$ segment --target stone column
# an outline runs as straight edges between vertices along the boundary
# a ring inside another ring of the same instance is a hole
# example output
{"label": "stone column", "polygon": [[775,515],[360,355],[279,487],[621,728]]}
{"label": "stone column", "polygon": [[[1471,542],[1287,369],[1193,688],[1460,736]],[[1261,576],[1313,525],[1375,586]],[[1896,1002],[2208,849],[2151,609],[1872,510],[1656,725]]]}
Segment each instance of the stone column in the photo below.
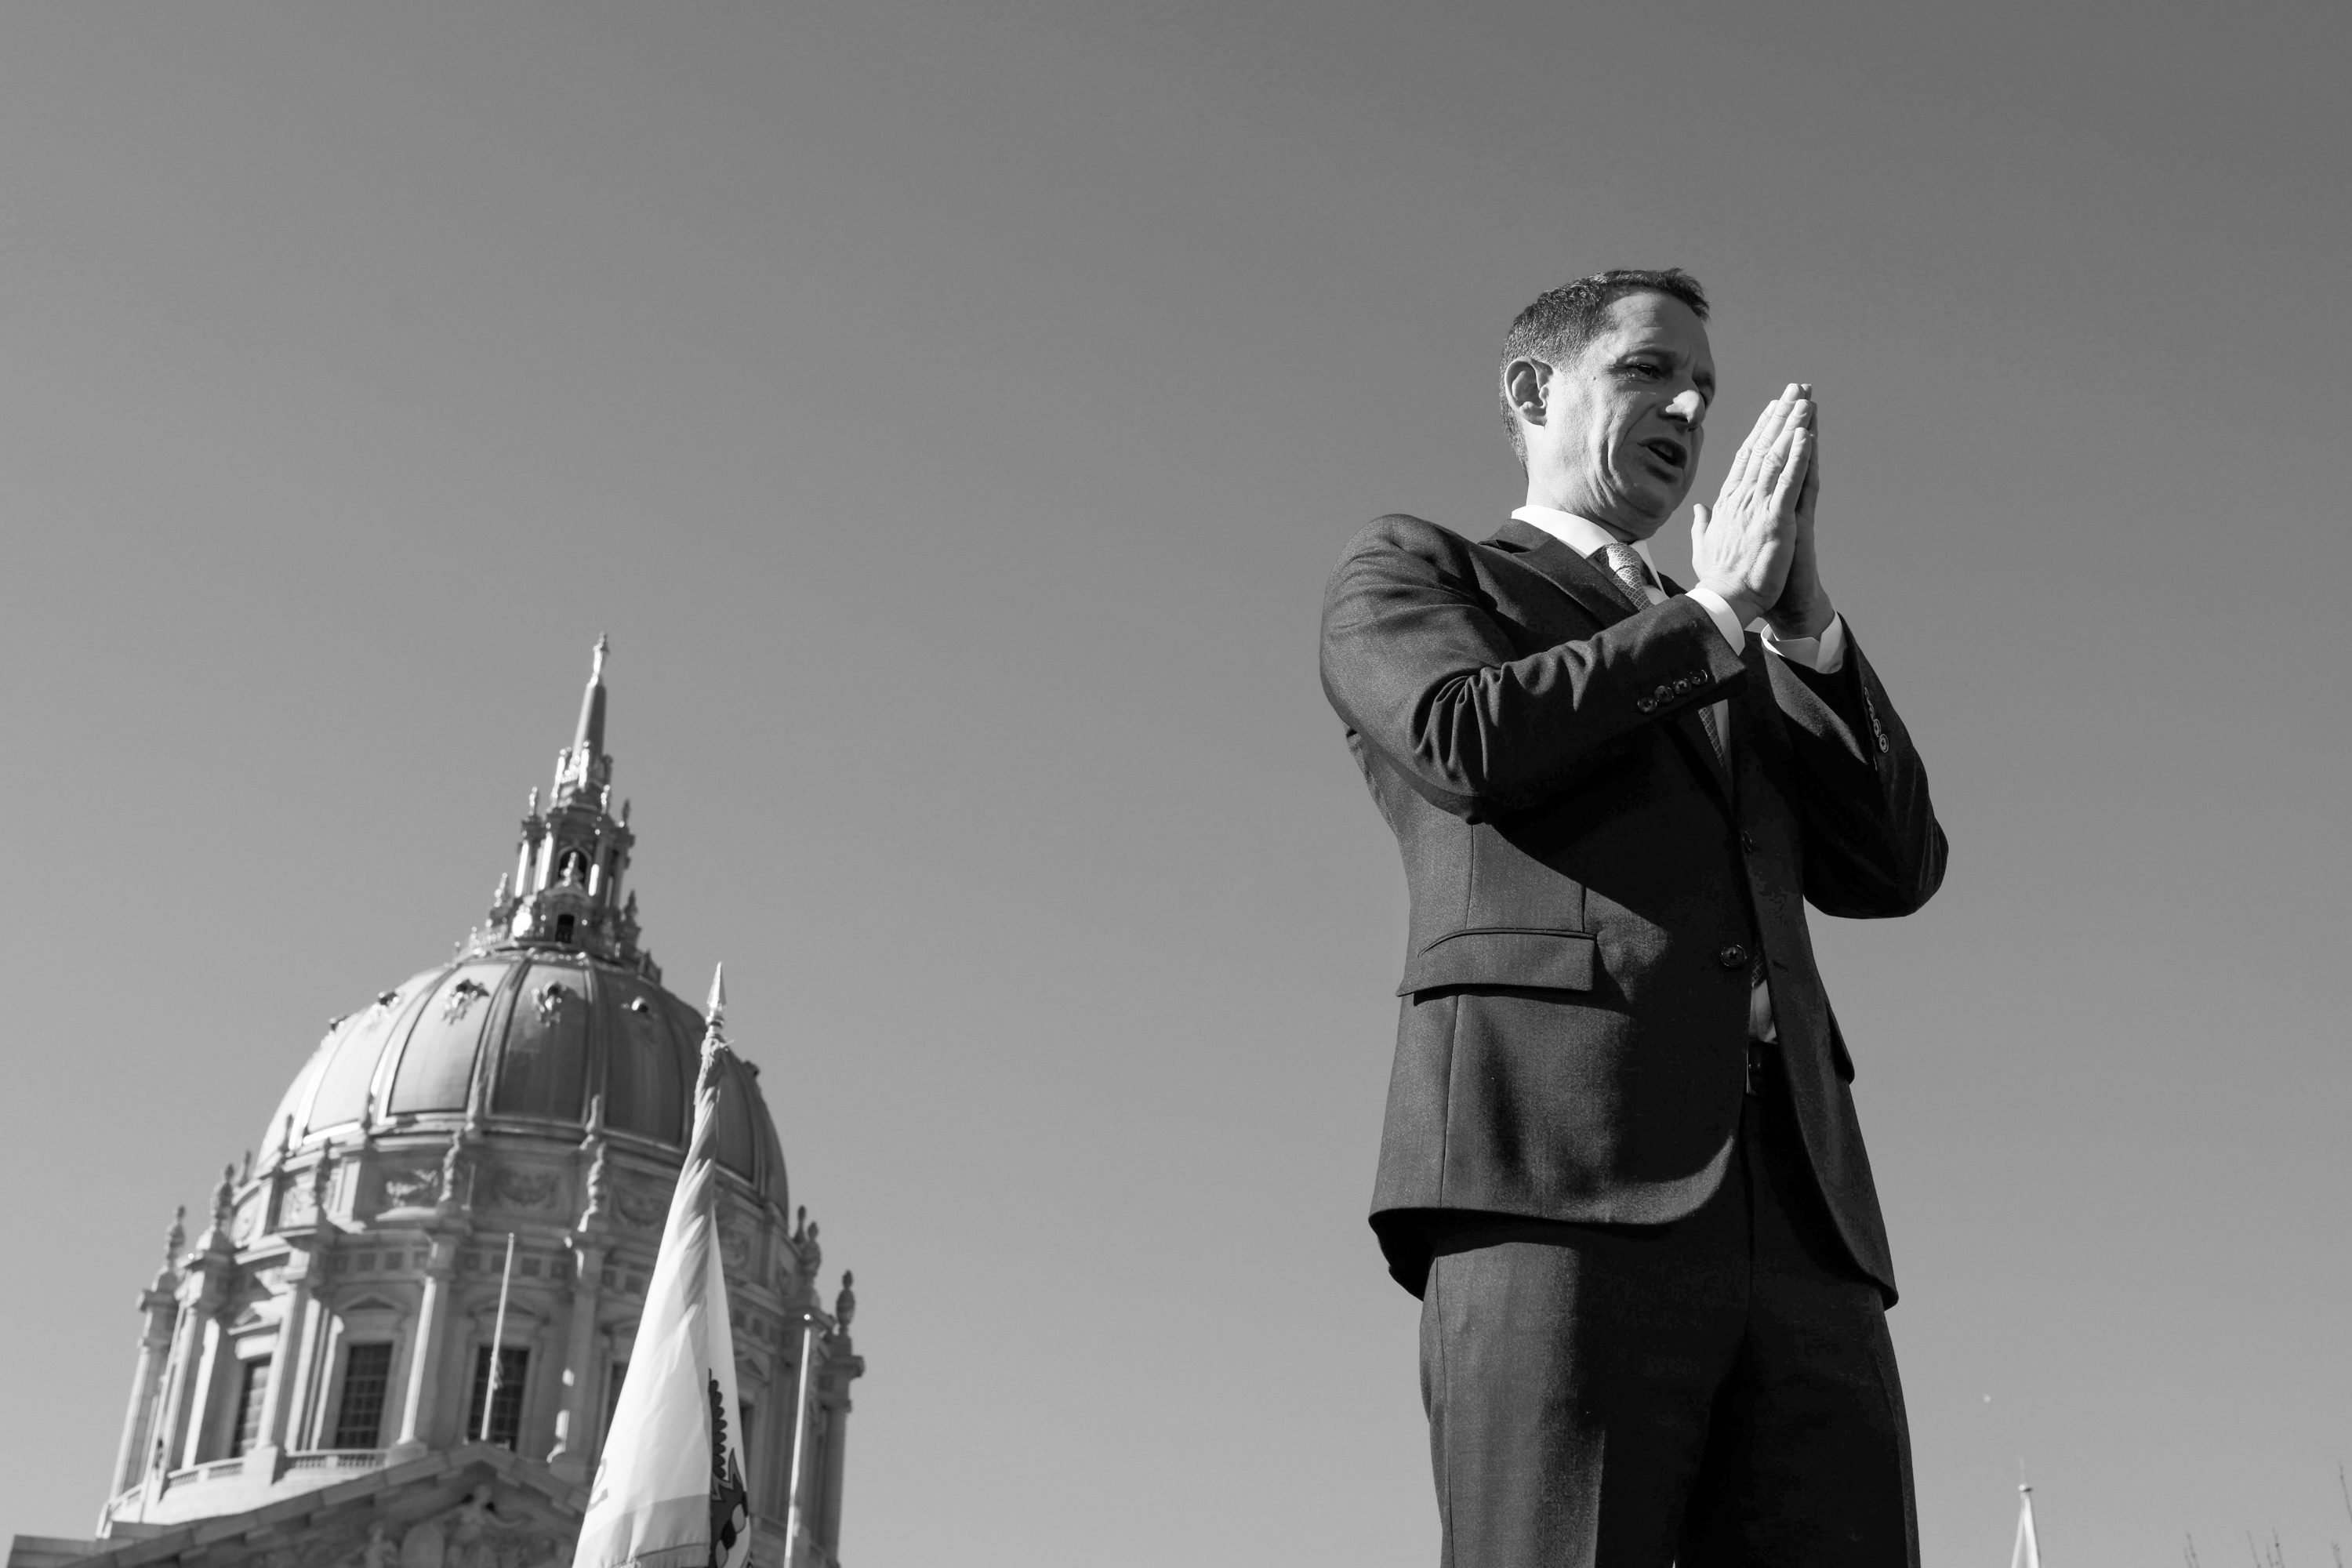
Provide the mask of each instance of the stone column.
{"label": "stone column", "polygon": [[457,1247],[456,1238],[444,1235],[432,1237],[422,1301],[412,1340],[399,1436],[390,1455],[394,1463],[418,1457],[425,1452],[435,1416],[435,1395],[448,1340],[447,1319]]}
{"label": "stone column", "polygon": [[846,1425],[850,1411],[849,1383],[865,1370],[863,1361],[852,1353],[847,1333],[837,1333],[830,1338],[822,1363],[824,1369],[819,1403],[826,1413],[826,1433],[820,1458],[822,1480],[816,1486],[819,1502],[817,1525],[814,1532],[827,1555],[837,1559],[845,1469]]}
{"label": "stone column", "polygon": [[281,1278],[286,1285],[263,1417],[256,1444],[246,1455],[246,1475],[274,1482],[290,1425],[289,1413],[295,1410],[294,1396],[300,1380],[301,1350],[311,1306],[310,1254],[298,1242],[290,1245]]}
{"label": "stone column", "polygon": [[[306,1448],[322,1345],[327,1336],[328,1312],[313,1292],[307,1290],[300,1334],[292,1342],[290,1355],[282,1359],[291,1384],[287,1398],[281,1446],[289,1449]],[[320,1268],[320,1255],[311,1255],[310,1268]]]}
{"label": "stone column", "polygon": [[139,1300],[146,1321],[123,1430],[115,1464],[111,1494],[119,1494],[137,1483],[149,1468],[150,1438],[161,1413],[160,1388],[169,1363],[178,1305],[173,1288],[177,1278],[167,1268]]}
{"label": "stone column", "polygon": [[192,1388],[186,1404],[184,1444],[179,1464],[188,1468],[222,1456],[206,1452],[208,1438],[218,1435],[224,1427],[216,1404],[225,1400],[232,1413],[236,1410],[242,1363],[236,1359],[225,1325],[215,1310],[203,1314],[199,1348],[193,1363]]}
{"label": "stone column", "polygon": [[179,1286],[179,1327],[157,1420],[166,1469],[193,1463],[199,1433],[192,1417],[200,1394],[200,1363],[208,1331],[226,1292],[226,1279],[234,1264],[232,1246],[216,1224],[200,1241],[201,1250],[190,1257]]}
{"label": "stone column", "polygon": [[588,1480],[591,1454],[590,1428],[593,1416],[595,1334],[604,1248],[598,1240],[575,1238],[572,1246],[574,1270],[562,1378],[562,1405],[558,1415],[555,1448],[548,1456],[549,1466],[562,1478],[578,1484]]}

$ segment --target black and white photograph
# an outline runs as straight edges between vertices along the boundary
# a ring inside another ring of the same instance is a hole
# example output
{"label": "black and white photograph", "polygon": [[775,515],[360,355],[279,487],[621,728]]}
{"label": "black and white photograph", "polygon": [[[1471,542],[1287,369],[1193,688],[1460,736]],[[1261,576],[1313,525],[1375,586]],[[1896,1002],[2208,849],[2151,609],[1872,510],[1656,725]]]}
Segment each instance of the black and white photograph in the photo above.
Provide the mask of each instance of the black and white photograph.
{"label": "black and white photograph", "polygon": [[2342,1568],[2352,1547],[2352,13],[2340,6],[1402,5],[1037,0],[21,3],[0,5],[0,668],[7,850],[0,1489],[6,1568]]}

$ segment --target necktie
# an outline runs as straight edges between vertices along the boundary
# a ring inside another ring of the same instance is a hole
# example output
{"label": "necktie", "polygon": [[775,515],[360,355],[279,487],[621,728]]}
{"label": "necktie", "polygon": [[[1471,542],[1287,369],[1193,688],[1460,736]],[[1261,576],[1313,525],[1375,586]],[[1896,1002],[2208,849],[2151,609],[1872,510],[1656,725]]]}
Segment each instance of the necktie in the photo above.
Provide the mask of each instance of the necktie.
{"label": "necktie", "polygon": [[[1621,588],[1622,593],[1636,609],[1651,608],[1650,590],[1651,578],[1645,563],[1630,545],[1612,541],[1597,552]],[[1711,704],[1699,709],[1698,716],[1705,732],[1718,759],[1728,770],[1728,756]]]}
{"label": "necktie", "polygon": [[1622,592],[1636,609],[1649,609],[1652,602],[1649,596],[1650,578],[1644,563],[1631,545],[1611,541],[1601,551],[1606,567],[1622,584]]}

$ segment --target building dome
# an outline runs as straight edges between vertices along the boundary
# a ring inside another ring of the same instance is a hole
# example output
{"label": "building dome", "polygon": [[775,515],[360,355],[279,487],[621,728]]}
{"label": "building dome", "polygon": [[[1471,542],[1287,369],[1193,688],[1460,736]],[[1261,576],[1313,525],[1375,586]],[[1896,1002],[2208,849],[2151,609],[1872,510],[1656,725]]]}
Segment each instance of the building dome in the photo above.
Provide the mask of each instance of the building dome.
{"label": "building dome", "polygon": [[[683,1155],[705,1021],[693,1007],[663,987],[643,963],[625,965],[562,943],[509,942],[414,975],[332,1025],[287,1093],[260,1142],[277,1163],[320,1146],[470,1125],[491,1138],[507,1132],[580,1140],[597,1126],[607,1136]],[[784,1211],[790,1197],[781,1146],[751,1067],[728,1055],[718,1143],[720,1163]]]}
{"label": "building dome", "polygon": [[[703,1044],[720,1031],[717,984],[708,1017],[668,990],[639,941],[628,805],[613,811],[600,640],[572,743],[560,752],[546,807],[531,791],[513,869],[455,953],[333,1021],[271,1115],[255,1156],[225,1171],[194,1247],[175,1222],[163,1267],[142,1300],[144,1333],[99,1546],[74,1550],[92,1568],[136,1539],[144,1568],[246,1568],[222,1543],[251,1537],[253,1568],[294,1568],[284,1537],[310,1531],[303,1568],[351,1568],[347,1537],[373,1531],[414,1567],[443,1560],[415,1531],[478,1531],[502,1508],[541,1532],[517,1561],[566,1561],[631,1355],[686,1147]],[[782,1151],[752,1065],[721,1049],[713,1221],[726,1283],[753,1533],[751,1568],[835,1568],[849,1384],[864,1371],[846,1332],[855,1304],[846,1276],[831,1313],[821,1302],[817,1226],[791,1207]]]}

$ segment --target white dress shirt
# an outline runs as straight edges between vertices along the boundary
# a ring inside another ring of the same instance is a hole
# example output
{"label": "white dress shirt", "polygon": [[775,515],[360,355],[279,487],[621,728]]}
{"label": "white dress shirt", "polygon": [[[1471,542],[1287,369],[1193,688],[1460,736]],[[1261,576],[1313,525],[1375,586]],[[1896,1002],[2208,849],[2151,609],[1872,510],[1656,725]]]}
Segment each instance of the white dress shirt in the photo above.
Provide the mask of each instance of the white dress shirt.
{"label": "white dress shirt", "polygon": [[[1759,630],[1768,651],[1820,673],[1834,673],[1843,668],[1845,635],[1842,616],[1835,615],[1818,637],[1782,639],[1760,618],[1749,628],[1742,628],[1727,600],[1703,584],[1688,590],[1688,596],[1705,608],[1736,655],[1744,652],[1746,629]],[[1654,606],[1669,597],[1661,584],[1646,540],[1628,542],[1591,519],[1554,509],[1529,505],[1516,510],[1511,516],[1544,531],[1588,560],[1612,543],[1630,543],[1649,574],[1647,591]],[[1753,1038],[1769,1042],[1778,1039],[1768,985],[1760,974],[1750,994],[1750,1032]],[[1725,749],[1727,762],[1733,739],[1727,700],[1712,704],[1716,731]],[[1603,560],[1601,570],[1611,572]]]}
{"label": "white dress shirt", "polygon": [[[1559,510],[1529,505],[1516,510],[1511,516],[1546,532],[1588,560],[1612,543],[1630,543],[1651,574],[1651,603],[1663,603],[1667,595],[1661,585],[1647,540],[1626,542],[1605,527],[1581,516]],[[1817,638],[1780,638],[1760,617],[1749,629],[1760,631],[1767,649],[1818,673],[1836,673],[1843,666],[1845,635],[1842,616],[1836,615]],[[1745,632],[1726,599],[1704,584],[1690,588],[1687,595],[1706,608],[1736,655],[1744,652]],[[1718,732],[1729,736],[1718,711]]]}

